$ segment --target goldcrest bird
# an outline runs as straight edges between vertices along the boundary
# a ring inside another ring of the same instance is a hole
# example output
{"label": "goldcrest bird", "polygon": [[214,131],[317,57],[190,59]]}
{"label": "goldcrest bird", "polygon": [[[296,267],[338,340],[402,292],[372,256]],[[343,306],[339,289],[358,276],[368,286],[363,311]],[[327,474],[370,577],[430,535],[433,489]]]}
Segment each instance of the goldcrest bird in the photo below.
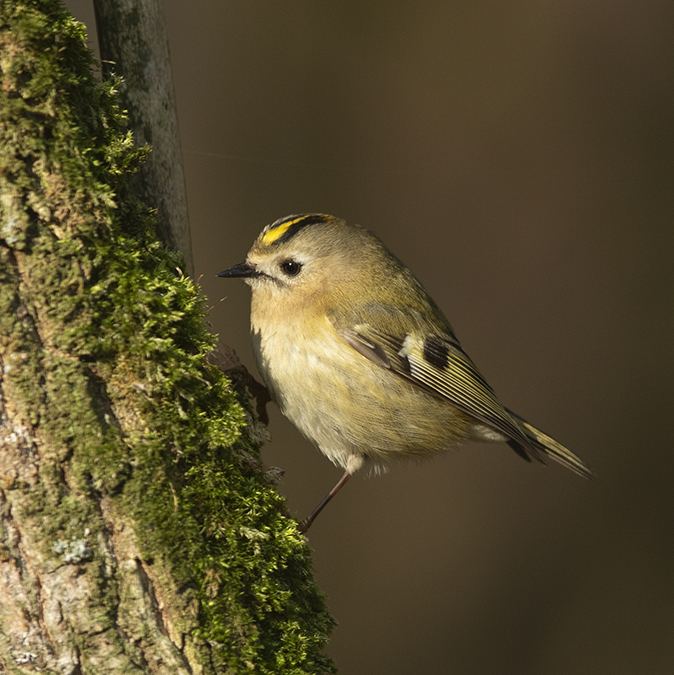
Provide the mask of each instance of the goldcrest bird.
{"label": "goldcrest bird", "polygon": [[256,362],[271,396],[286,417],[336,465],[344,469],[342,478],[299,528],[305,533],[321,510],[354,473],[366,465],[378,471],[394,458],[422,458],[455,448],[466,440],[504,441],[527,461],[547,456],[586,478],[593,474],[575,454],[503,406],[461,346],[446,318],[411,271],[390,253],[375,233],[326,214],[301,214],[280,219],[264,228],[242,263],[220,273],[219,277],[242,278],[252,288],[251,313],[252,344]]}

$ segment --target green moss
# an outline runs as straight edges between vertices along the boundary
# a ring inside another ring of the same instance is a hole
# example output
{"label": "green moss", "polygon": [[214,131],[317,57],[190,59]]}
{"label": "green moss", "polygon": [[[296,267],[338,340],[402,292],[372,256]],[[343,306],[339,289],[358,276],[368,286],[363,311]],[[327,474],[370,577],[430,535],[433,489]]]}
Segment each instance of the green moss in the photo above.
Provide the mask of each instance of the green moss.
{"label": "green moss", "polygon": [[[0,350],[5,376],[24,419],[49,440],[50,455],[40,464],[40,482],[30,486],[31,509],[45,515],[44,551],[57,563],[101,561],[90,543],[104,527],[98,506],[102,494],[135,523],[146,563],[168,571],[181,594],[183,629],[195,636],[194,651],[202,649],[205,672],[319,673],[333,670],[330,661],[321,653],[333,624],[310,572],[310,550],[293,523],[282,515],[282,501],[259,468],[258,450],[246,431],[247,411],[221,372],[205,361],[215,339],[206,331],[204,301],[192,281],[176,272],[181,260],[156,241],[150,215],[128,197],[124,181],[147,152],[135,149],[116,101],[114,82],[100,83],[82,29],[56,1],[0,0]],[[103,625],[114,625],[115,587],[101,572],[98,585]]]}

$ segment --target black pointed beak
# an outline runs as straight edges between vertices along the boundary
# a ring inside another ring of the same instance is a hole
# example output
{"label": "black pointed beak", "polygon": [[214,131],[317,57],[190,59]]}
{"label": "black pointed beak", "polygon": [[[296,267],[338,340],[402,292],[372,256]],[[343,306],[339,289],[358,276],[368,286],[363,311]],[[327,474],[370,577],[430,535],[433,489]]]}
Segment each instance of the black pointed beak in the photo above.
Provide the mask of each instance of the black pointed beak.
{"label": "black pointed beak", "polygon": [[247,262],[243,262],[216,275],[217,277],[234,278],[248,278],[261,276],[261,273],[253,266]]}

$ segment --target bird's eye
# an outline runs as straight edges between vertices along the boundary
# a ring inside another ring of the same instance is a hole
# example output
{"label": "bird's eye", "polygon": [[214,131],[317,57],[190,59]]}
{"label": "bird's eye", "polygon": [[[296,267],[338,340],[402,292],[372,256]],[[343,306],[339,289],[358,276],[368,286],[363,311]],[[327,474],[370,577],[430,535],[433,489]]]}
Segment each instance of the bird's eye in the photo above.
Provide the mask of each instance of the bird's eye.
{"label": "bird's eye", "polygon": [[300,271],[303,265],[293,260],[287,260],[280,264],[280,269],[288,276],[296,276]]}

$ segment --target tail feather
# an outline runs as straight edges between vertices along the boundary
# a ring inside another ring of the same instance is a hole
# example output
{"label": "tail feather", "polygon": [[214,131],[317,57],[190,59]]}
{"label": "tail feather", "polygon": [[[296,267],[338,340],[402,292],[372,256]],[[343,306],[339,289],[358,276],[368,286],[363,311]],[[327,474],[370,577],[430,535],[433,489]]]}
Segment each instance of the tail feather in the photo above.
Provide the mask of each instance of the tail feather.
{"label": "tail feather", "polygon": [[[584,462],[572,452],[513,412],[507,409],[510,416],[516,420],[533,449],[552,459],[585,478],[593,478],[594,474]],[[531,450],[525,447],[517,441],[511,440],[507,443],[521,456],[530,461]]]}

